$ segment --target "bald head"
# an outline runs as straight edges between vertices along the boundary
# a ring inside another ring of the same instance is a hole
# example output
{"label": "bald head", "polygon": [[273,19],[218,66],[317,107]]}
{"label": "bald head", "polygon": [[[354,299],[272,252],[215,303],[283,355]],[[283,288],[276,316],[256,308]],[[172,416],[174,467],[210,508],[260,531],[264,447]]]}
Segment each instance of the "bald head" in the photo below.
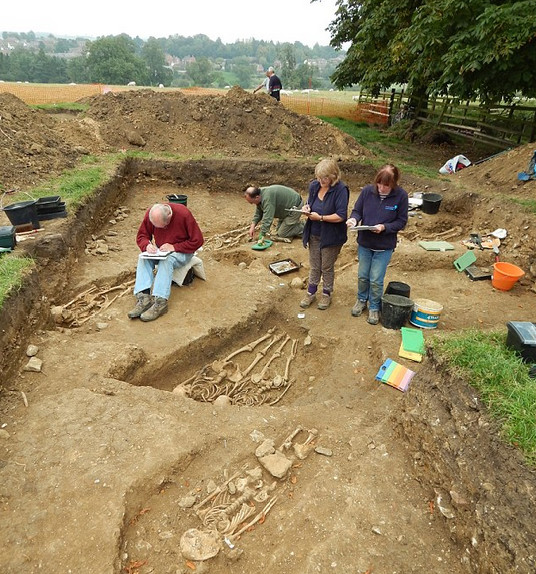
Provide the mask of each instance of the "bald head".
{"label": "bald head", "polygon": [[149,219],[154,226],[158,228],[163,228],[167,226],[171,220],[172,216],[172,210],[170,206],[166,204],[157,203],[152,206],[149,212]]}
{"label": "bald head", "polygon": [[256,187],[252,186],[248,186],[245,190],[244,192],[244,196],[246,200],[248,203],[257,205],[260,201],[261,200],[260,189]]}

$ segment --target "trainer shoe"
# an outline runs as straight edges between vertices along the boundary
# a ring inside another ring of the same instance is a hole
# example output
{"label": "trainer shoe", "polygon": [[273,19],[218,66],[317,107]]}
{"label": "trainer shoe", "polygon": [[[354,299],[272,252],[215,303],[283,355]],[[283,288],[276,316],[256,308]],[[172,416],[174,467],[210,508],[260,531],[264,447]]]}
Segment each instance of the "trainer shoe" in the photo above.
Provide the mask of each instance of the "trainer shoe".
{"label": "trainer shoe", "polygon": [[351,315],[355,317],[357,317],[361,315],[366,308],[368,302],[357,299],[351,311]]}
{"label": "trainer shoe", "polygon": [[300,303],[300,307],[303,308],[307,308],[314,302],[316,298],[316,294],[313,294],[307,293]]}
{"label": "trainer shoe", "polygon": [[167,312],[168,308],[167,301],[165,298],[155,297],[152,306],[140,316],[141,320],[146,322],[155,320],[156,319]]}
{"label": "trainer shoe", "polygon": [[329,294],[323,293],[322,294],[318,303],[317,308],[321,310],[325,310],[329,307],[331,302],[331,298]]}
{"label": "trainer shoe", "polygon": [[139,318],[141,315],[151,307],[153,303],[153,299],[149,294],[143,293],[139,293],[135,296],[137,297],[137,302],[134,308],[128,313],[128,317],[131,319]]}
{"label": "trainer shoe", "polygon": [[368,317],[367,322],[372,325],[377,325],[379,322],[379,311],[377,310],[369,310],[369,314]]}

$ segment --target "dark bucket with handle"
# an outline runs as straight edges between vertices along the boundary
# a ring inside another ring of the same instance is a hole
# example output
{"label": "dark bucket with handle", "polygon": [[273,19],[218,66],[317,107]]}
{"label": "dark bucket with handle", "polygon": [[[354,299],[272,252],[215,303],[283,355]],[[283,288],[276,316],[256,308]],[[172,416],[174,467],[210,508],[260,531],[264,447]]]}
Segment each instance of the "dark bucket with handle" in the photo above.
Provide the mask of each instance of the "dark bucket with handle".
{"label": "dark bucket with handle", "polygon": [[410,298],[399,295],[389,294],[382,295],[381,303],[381,323],[385,328],[394,329],[400,329],[409,320],[414,303]]}
{"label": "dark bucket with handle", "polygon": [[434,214],[438,213],[441,203],[442,199],[442,195],[435,193],[424,193],[422,197],[422,202],[421,211],[427,214]]}
{"label": "dark bucket with handle", "polygon": [[33,199],[25,201],[17,202],[4,206],[3,205],[3,200],[4,194],[0,203],[0,209],[2,209],[8,218],[12,225],[16,226],[28,224],[32,224],[33,229],[39,229],[40,225],[38,217],[36,203],[37,205],[37,200]]}
{"label": "dark bucket with handle", "polygon": [[188,196],[183,194],[171,194],[166,196],[169,203],[174,203],[181,204],[185,206],[187,206],[187,202]]}
{"label": "dark bucket with handle", "polygon": [[410,298],[410,286],[406,283],[395,281],[390,281],[386,287],[385,294],[391,294],[398,295]]}

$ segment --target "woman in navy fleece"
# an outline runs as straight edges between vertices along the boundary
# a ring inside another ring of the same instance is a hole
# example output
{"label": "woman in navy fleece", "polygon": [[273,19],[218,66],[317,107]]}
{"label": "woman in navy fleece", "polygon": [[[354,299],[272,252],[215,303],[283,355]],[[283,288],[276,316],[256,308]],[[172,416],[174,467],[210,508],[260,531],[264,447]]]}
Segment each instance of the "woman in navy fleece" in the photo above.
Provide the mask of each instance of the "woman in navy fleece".
{"label": "woman in navy fleece", "polygon": [[347,240],[347,230],[345,222],[347,217],[349,198],[349,190],[346,184],[342,181],[339,168],[335,160],[327,158],[320,161],[315,168],[315,179],[310,182],[307,204],[302,209],[307,218],[303,232],[303,246],[309,249],[310,274],[307,293],[300,303],[301,308],[308,308],[315,300],[319,284],[322,279],[322,292],[317,305],[318,309],[325,310],[330,306],[334,283],[334,266],[343,245]]}
{"label": "woman in navy fleece", "polygon": [[386,270],[397,243],[397,233],[406,226],[408,218],[408,193],[398,185],[400,173],[397,167],[389,163],[379,170],[372,185],[368,185],[363,188],[347,221],[347,227],[353,227],[358,224],[370,226],[374,229],[358,231],[357,241],[358,245],[358,287],[357,300],[351,311],[352,316],[359,317],[369,304],[368,324],[376,325],[379,321],[379,314]]}

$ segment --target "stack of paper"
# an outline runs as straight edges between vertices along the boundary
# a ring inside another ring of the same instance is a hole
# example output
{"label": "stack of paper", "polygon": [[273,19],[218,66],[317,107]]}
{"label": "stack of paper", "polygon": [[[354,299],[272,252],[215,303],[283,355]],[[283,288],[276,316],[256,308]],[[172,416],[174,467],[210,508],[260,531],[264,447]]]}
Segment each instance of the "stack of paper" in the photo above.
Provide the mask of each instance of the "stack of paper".
{"label": "stack of paper", "polygon": [[421,330],[405,327],[401,327],[402,340],[399,351],[399,356],[418,362],[422,362],[423,356],[425,352],[423,332]]}
{"label": "stack of paper", "polygon": [[380,368],[376,376],[376,379],[397,389],[404,392],[406,391],[415,373],[415,372],[389,359],[387,359]]}
{"label": "stack of paper", "polygon": [[171,251],[161,251],[160,249],[156,249],[158,250],[154,253],[145,251],[140,254],[140,257],[144,259],[162,260],[172,253]]}

